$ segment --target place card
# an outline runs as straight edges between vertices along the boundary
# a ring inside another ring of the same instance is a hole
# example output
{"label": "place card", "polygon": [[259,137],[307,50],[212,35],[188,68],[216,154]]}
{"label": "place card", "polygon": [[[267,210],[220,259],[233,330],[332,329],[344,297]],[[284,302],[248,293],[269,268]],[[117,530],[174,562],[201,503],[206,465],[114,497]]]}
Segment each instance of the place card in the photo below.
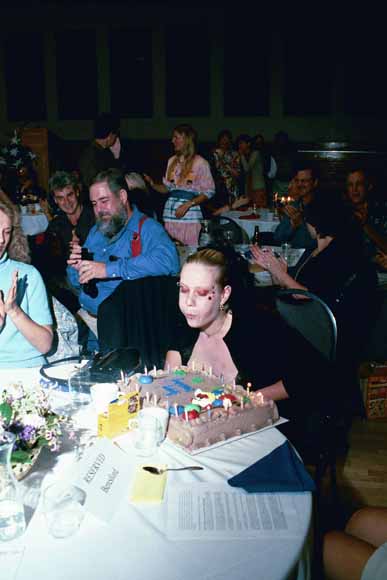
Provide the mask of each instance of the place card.
{"label": "place card", "polygon": [[108,523],[111,520],[123,498],[127,496],[127,492],[129,484],[130,474],[129,457],[109,439],[103,438],[97,440],[94,445],[88,448],[78,465],[79,471],[78,478],[75,483],[86,492],[85,509],[98,518]]}

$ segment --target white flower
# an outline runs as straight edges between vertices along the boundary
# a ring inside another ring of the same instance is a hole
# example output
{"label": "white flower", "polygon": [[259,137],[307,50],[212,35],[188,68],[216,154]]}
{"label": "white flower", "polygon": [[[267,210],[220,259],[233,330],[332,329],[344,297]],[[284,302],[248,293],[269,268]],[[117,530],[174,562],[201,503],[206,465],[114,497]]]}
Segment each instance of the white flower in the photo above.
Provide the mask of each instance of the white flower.
{"label": "white flower", "polygon": [[45,419],[36,413],[29,413],[22,415],[21,420],[22,424],[26,426],[31,426],[37,429],[45,425]]}
{"label": "white flower", "polygon": [[14,399],[22,399],[25,394],[23,387],[21,384],[13,384],[6,387],[6,391],[8,395],[12,397]]}

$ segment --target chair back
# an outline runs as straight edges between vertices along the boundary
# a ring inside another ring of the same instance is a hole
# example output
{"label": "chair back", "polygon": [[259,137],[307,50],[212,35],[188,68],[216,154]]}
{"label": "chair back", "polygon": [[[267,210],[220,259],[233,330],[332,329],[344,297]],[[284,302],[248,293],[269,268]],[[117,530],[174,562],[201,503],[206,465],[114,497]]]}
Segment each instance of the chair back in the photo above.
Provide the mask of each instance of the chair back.
{"label": "chair back", "polygon": [[230,218],[221,216],[214,218],[210,221],[209,230],[210,235],[214,242],[220,244],[226,243],[239,244],[248,244],[250,241],[247,234],[235,221]]}
{"label": "chair back", "polygon": [[[293,289],[287,289],[277,291],[275,301],[277,310],[286,323],[296,330],[307,340],[328,360],[333,362],[336,357],[337,333],[337,329],[335,317],[326,303],[316,295],[308,291]],[[303,296],[298,299],[297,296]]]}

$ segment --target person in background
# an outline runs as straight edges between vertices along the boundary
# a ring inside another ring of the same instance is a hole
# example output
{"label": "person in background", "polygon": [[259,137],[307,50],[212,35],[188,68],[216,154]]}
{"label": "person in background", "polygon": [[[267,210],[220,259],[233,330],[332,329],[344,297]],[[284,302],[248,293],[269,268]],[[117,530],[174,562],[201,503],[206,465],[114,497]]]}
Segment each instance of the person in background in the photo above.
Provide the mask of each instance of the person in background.
{"label": "person in background", "polygon": [[216,190],[216,194],[213,199],[214,204],[219,207],[227,205],[231,206],[234,201],[239,197],[239,180],[241,169],[240,155],[232,148],[232,133],[228,130],[222,130],[218,135],[216,148],[211,152],[210,164],[214,178]]}
{"label": "person in background", "polygon": [[197,154],[197,133],[190,125],[179,125],[173,131],[172,138],[175,154],[168,161],[166,173],[162,184],[157,184],[149,175],[144,175],[145,180],[159,193],[170,193],[164,208],[163,217],[165,227],[172,238],[185,245],[198,245],[201,227],[202,213],[200,205],[212,198],[215,193],[215,186],[208,162],[204,158]]}
{"label": "person in background", "polygon": [[247,191],[250,201],[260,207],[266,207],[268,202],[267,189],[267,178],[273,178],[276,172],[276,168],[274,160],[266,150],[263,136],[259,134],[251,140],[252,150],[248,158],[243,155],[241,157],[242,164],[247,177]]}
{"label": "person in background", "polygon": [[296,154],[296,150],[287,133],[283,131],[280,131],[275,135],[272,149],[272,153],[276,166],[276,172],[273,184],[273,192],[277,192],[278,196],[284,196],[288,195],[288,186],[289,182],[292,178],[294,171],[293,171]]}
{"label": "person in background", "polygon": [[156,212],[149,189],[143,178],[139,173],[132,172],[125,175],[125,179],[131,196],[131,200],[134,205],[136,205],[139,211],[153,218],[157,219]]}
{"label": "person in background", "polygon": [[79,165],[82,182],[88,190],[95,175],[110,168],[116,168],[126,173],[130,169],[129,165],[132,161],[129,157],[129,153],[121,141],[119,133],[119,128],[120,122],[115,116],[109,113],[103,113],[96,118],[94,125],[94,137],[92,141],[83,152],[79,161]]}
{"label": "person in background", "polygon": [[297,166],[293,180],[294,188],[293,193],[297,194],[298,198],[290,204],[286,205],[283,209],[280,223],[274,232],[274,240],[279,243],[289,243],[295,248],[315,249],[316,245],[316,241],[311,236],[306,225],[303,215],[304,209],[314,198],[318,185],[318,178],[316,172],[313,167],[307,164]]}
{"label": "person in background", "polygon": [[245,168],[246,165],[251,153],[251,137],[247,134],[240,134],[236,139],[235,143],[235,147],[240,157],[241,161],[241,170],[240,174],[239,187],[240,195],[246,198],[247,201],[249,201],[247,194],[248,193],[247,182],[247,174]]}
{"label": "person in background", "polygon": [[44,356],[50,349],[53,341],[52,320],[43,281],[38,271],[31,265],[27,263],[29,259],[28,244],[21,230],[18,212],[11,202],[1,197],[0,202],[0,369],[9,368],[39,367],[46,362]]}
{"label": "person in background", "polygon": [[346,526],[345,531],[330,531],[324,536],[323,556],[325,579],[330,580],[385,580],[387,576],[387,507],[364,507],[353,514]]}
{"label": "person in background", "polygon": [[345,197],[349,204],[355,217],[361,226],[364,233],[367,253],[375,262],[381,270],[387,271],[387,202],[376,197],[373,193],[373,185],[366,171],[361,168],[355,168],[348,172],[346,180],[346,188]]}

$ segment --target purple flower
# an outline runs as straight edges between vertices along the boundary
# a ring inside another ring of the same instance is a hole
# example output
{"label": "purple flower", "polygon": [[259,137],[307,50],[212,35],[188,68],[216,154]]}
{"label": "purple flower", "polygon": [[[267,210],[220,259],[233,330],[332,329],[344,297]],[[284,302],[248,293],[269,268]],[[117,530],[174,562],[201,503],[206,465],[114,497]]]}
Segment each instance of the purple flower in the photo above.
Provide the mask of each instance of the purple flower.
{"label": "purple flower", "polygon": [[20,435],[20,438],[25,441],[27,442],[35,438],[35,428],[32,426],[28,425],[24,427]]}

